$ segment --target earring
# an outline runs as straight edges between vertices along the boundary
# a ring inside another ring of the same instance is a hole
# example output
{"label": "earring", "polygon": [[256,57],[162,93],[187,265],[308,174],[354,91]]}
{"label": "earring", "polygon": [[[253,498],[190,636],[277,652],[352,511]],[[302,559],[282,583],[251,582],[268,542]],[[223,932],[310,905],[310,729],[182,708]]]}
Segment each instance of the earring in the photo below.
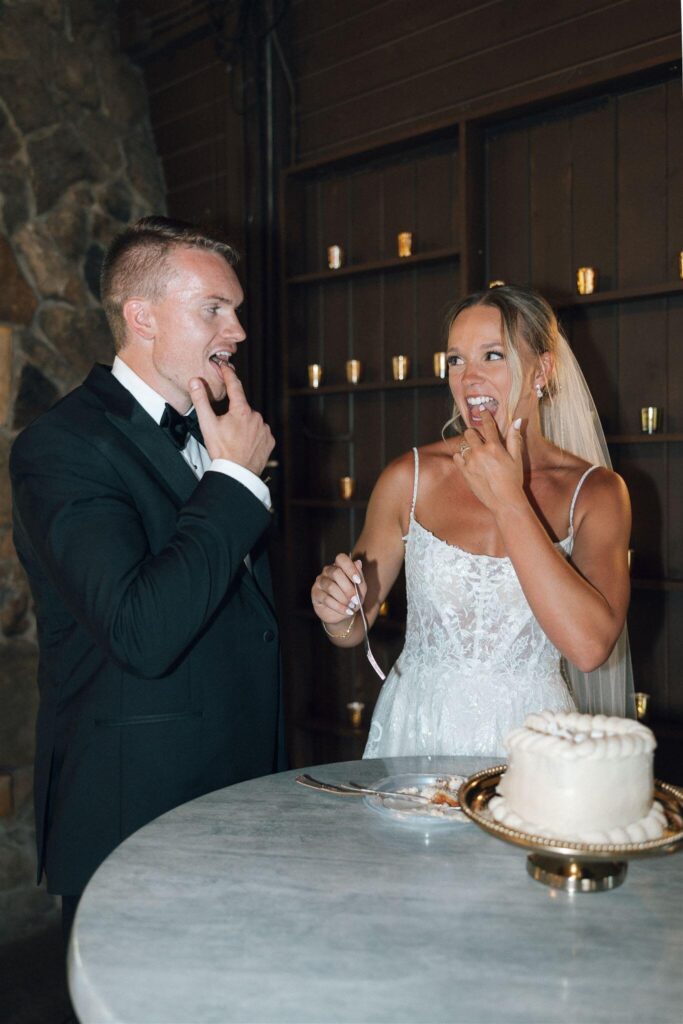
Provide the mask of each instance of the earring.
{"label": "earring", "polygon": [[540,384],[536,384],[535,387],[536,395],[539,400],[543,398],[544,396],[543,388]]}

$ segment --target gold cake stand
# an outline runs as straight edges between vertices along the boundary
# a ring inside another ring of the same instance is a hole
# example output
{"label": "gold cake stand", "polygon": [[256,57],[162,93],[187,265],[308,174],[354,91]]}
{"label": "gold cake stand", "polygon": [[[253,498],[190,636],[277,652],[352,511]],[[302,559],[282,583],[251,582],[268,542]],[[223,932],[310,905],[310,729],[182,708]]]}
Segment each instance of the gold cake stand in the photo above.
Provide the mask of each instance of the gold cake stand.
{"label": "gold cake stand", "polygon": [[569,892],[596,892],[614,889],[625,880],[628,859],[674,852],[683,844],[683,789],[655,780],[655,799],[662,804],[667,820],[667,830],[657,839],[621,844],[593,844],[540,836],[509,827],[494,820],[488,809],[488,803],[495,793],[506,766],[502,765],[480,771],[467,779],[460,788],[458,796],[463,812],[486,832],[527,851],[527,871],[536,881]]}

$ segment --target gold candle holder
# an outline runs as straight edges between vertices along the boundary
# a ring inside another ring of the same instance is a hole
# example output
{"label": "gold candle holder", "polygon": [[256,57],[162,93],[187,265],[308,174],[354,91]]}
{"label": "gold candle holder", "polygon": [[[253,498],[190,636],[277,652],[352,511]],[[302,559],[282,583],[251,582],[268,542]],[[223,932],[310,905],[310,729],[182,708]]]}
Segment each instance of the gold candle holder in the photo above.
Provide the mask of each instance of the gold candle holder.
{"label": "gold candle holder", "polygon": [[489,281],[488,286],[489,290],[498,287],[503,286],[507,283],[501,279],[494,279]]}
{"label": "gold candle holder", "polygon": [[344,255],[342,247],[338,245],[332,245],[327,248],[327,260],[329,269],[335,270],[340,269],[343,264],[344,259]]}
{"label": "gold candle holder", "polygon": [[440,351],[433,354],[433,371],[436,378],[445,379],[447,375],[446,351]]}
{"label": "gold candle holder", "polygon": [[346,362],[346,378],[349,383],[356,384],[360,381],[362,374],[362,364],[360,360],[356,359],[351,359]]}
{"label": "gold candle holder", "polygon": [[637,692],[634,694],[635,700],[635,707],[636,717],[638,721],[646,721],[648,715],[650,698],[650,694],[643,692]]}
{"label": "gold candle holder", "polygon": [[641,408],[641,432],[648,434],[653,434],[659,429],[660,421],[660,408],[649,406]]}
{"label": "gold candle holder", "polygon": [[354,728],[360,728],[362,724],[363,713],[365,706],[364,702],[354,701],[346,704],[350,725]]}
{"label": "gold candle holder", "polygon": [[355,478],[348,476],[344,476],[339,479],[339,489],[340,497],[344,500],[348,500],[352,498],[355,492]]}
{"label": "gold candle holder", "polygon": [[588,295],[594,293],[597,286],[598,273],[597,268],[591,267],[579,267],[577,271],[576,281],[577,285],[577,290],[580,295]]}
{"label": "gold candle holder", "polygon": [[412,248],[413,236],[411,232],[400,232],[397,237],[398,255],[401,258],[410,257],[412,254]]}
{"label": "gold candle holder", "polygon": [[410,362],[409,356],[405,355],[397,355],[392,357],[392,376],[395,381],[402,381],[407,379],[409,374]]}
{"label": "gold candle holder", "polygon": [[679,278],[683,281],[683,251],[678,252],[678,270]]}
{"label": "gold candle holder", "polygon": [[381,603],[379,607],[378,612],[379,617],[384,618],[388,618],[390,611],[389,603],[387,599]]}
{"label": "gold candle holder", "polygon": [[321,364],[314,363],[307,366],[309,387],[317,389],[319,387],[322,381],[323,373],[323,368]]}

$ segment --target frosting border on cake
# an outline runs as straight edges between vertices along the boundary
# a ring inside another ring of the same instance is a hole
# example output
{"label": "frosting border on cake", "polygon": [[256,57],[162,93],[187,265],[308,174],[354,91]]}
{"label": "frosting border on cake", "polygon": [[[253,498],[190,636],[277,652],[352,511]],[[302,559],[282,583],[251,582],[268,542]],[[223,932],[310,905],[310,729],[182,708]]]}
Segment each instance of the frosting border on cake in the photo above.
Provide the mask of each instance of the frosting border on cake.
{"label": "frosting border on cake", "polygon": [[489,801],[487,808],[495,822],[515,831],[528,835],[595,846],[631,844],[646,842],[661,838],[667,826],[667,819],[663,807],[658,801],[654,801],[652,807],[646,816],[626,826],[609,829],[604,831],[594,830],[578,834],[561,834],[534,823],[526,822],[507,806],[506,798],[496,793]]}

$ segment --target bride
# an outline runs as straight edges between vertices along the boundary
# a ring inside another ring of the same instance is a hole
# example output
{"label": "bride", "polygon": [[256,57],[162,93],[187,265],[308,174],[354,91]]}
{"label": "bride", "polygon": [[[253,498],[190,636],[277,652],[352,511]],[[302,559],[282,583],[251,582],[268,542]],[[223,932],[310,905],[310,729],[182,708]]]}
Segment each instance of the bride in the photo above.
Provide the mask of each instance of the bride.
{"label": "bride", "polygon": [[602,431],[582,374],[547,302],[534,291],[506,285],[469,296],[456,305],[448,317],[448,380],[454,403],[454,435],[402,455],[383,471],[371,495],[364,527],[351,556],[342,553],[319,573],[312,588],[313,607],[332,643],[343,648],[359,644],[363,637],[359,598],[370,627],[405,562],[408,609],[405,646],[379,694],[364,757],[440,754],[503,755],[503,737],[532,711],[547,709],[627,714],[627,687],[632,687],[625,624],[630,589],[627,559],[631,522],[629,497],[623,481],[610,468]]}

